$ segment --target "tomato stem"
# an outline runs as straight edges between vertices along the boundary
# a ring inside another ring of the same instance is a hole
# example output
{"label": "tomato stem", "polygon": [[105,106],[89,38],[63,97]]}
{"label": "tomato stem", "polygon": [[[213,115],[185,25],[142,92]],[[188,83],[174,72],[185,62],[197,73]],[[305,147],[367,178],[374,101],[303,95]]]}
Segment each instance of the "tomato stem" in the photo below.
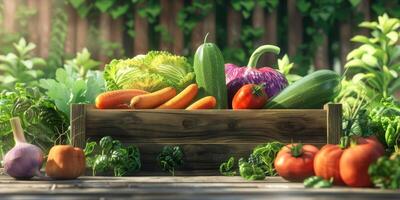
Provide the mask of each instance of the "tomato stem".
{"label": "tomato stem", "polygon": [[291,148],[290,146],[291,153],[293,157],[297,157],[296,158],[301,156],[303,152],[302,149],[303,145],[300,143],[298,144],[292,144]]}
{"label": "tomato stem", "polygon": [[344,136],[340,138],[339,147],[342,149],[347,149],[345,148],[349,147],[350,143],[350,137],[346,136]]}
{"label": "tomato stem", "polygon": [[255,84],[252,88],[252,94],[256,96],[260,96],[259,97],[264,95],[264,90],[266,86],[266,84],[264,83],[256,85]]}

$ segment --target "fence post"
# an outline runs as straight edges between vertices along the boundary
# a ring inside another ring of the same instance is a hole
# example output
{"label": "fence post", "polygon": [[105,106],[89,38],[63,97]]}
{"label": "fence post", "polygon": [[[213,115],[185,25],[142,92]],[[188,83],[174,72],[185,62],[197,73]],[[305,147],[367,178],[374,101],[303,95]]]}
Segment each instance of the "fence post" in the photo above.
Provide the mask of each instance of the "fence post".
{"label": "fence post", "polygon": [[135,27],[134,47],[134,51],[133,51],[135,55],[140,54],[145,54],[148,50],[148,24],[147,19],[143,18],[138,14],[138,10],[142,9],[140,8],[146,5],[143,4],[145,3],[140,3],[140,4],[136,6],[134,15]]}
{"label": "fence post", "polygon": [[230,2],[229,4],[227,14],[227,43],[229,47],[237,47],[237,48],[241,46],[240,38],[241,32],[242,17],[241,13],[233,9],[233,8]]}
{"label": "fence post", "polygon": [[16,32],[17,27],[16,26],[16,14],[18,2],[17,0],[3,0],[4,4],[4,11],[3,15],[4,19],[3,20],[4,30],[7,32],[12,33]]}
{"label": "fence post", "polygon": [[171,32],[173,36],[174,39],[173,40],[172,49],[173,53],[178,54],[182,54],[184,46],[184,37],[182,29],[179,27],[176,21],[179,11],[183,8],[184,4],[184,0],[176,0],[175,2],[174,0],[172,11],[173,9],[172,18],[171,25],[170,25],[172,30]]}
{"label": "fence post", "polygon": [[328,47],[329,43],[328,42],[328,37],[326,33],[321,29],[319,29],[317,34],[320,34],[323,38],[322,42],[317,48],[314,57],[314,65],[316,69],[327,69],[329,68]]}
{"label": "fence post", "polygon": [[66,34],[65,48],[64,46],[66,54],[72,55],[75,54],[76,50],[76,43],[77,29],[76,24],[77,26],[77,14],[73,7],[69,5],[67,5],[66,8],[68,16],[67,35]]}
{"label": "fence post", "polygon": [[[35,55],[38,55],[40,50],[40,39],[38,31],[38,15],[37,13],[29,19],[28,28],[28,41],[33,43],[36,44],[36,48],[33,51]],[[38,2],[37,0],[28,0],[27,3],[28,8],[34,10],[38,11],[39,7]]]}
{"label": "fence post", "polygon": [[40,0],[39,3],[38,17],[39,21],[38,24],[40,38],[40,46],[39,55],[46,58],[48,57],[50,40],[51,32],[51,0]]}
{"label": "fence post", "polygon": [[84,48],[87,47],[87,41],[88,27],[88,23],[87,19],[80,16],[77,17],[77,22],[76,29],[77,27],[76,42],[76,51],[80,51]]}
{"label": "fence post", "polygon": [[[109,14],[105,13],[101,13],[100,15],[99,22],[99,29],[100,33],[99,38],[100,43],[109,42],[111,41],[111,17]],[[100,48],[97,53],[98,53],[98,58],[101,63],[101,67],[104,67],[104,64],[108,62],[109,60],[108,56],[106,54],[104,49],[102,48]]]}
{"label": "fence post", "polygon": [[297,53],[297,51],[302,42],[303,38],[303,23],[301,14],[299,10],[297,9],[296,0],[288,0],[288,6],[287,4],[288,14],[288,53],[290,57],[294,57]]}

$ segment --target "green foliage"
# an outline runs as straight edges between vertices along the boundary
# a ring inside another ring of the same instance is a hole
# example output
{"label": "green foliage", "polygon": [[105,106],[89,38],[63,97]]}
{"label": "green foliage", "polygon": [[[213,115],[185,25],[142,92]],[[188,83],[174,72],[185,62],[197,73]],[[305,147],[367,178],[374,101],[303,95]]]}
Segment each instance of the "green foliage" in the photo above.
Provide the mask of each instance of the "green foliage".
{"label": "green foliage", "polygon": [[46,90],[46,95],[54,102],[58,109],[62,111],[69,119],[70,113],[70,105],[74,103],[94,103],[96,96],[100,93],[104,91],[105,83],[103,77],[103,73],[99,71],[87,71],[88,68],[92,68],[95,62],[96,61],[91,60],[90,56],[87,51],[84,50],[75,60],[67,61],[63,68],[57,69],[55,79],[40,79],[40,87]]}
{"label": "green foliage", "polygon": [[331,180],[326,180],[321,177],[317,176],[313,176],[304,180],[304,186],[307,188],[328,188],[332,187],[333,182],[333,178],[329,179]]}
{"label": "green foliage", "polygon": [[233,8],[235,10],[242,13],[243,17],[246,19],[250,17],[257,4],[262,8],[266,9],[270,12],[276,8],[279,2],[278,0],[256,0],[258,1],[250,0],[234,0],[230,1]]}
{"label": "green foliage", "polygon": [[51,70],[46,73],[54,74],[56,68],[61,67],[63,63],[64,55],[64,49],[67,31],[68,25],[68,17],[64,10],[64,1],[56,1],[53,5],[52,20],[51,32],[50,41],[48,61],[48,65]]}
{"label": "green foliage", "polygon": [[284,145],[282,143],[278,142],[271,142],[258,146],[254,148],[252,153],[249,158],[249,162],[260,167],[263,171],[265,175],[270,176],[276,176],[277,174],[273,164],[275,158],[277,154],[281,149]]}
{"label": "green foliage", "polygon": [[46,63],[43,59],[31,56],[31,53],[36,46],[32,43],[26,43],[25,39],[21,39],[18,43],[14,44],[15,53],[9,53],[6,55],[0,55],[0,70],[2,74],[0,76],[0,83],[3,88],[14,88],[15,83],[19,82],[21,83],[25,83],[30,86],[36,85],[38,79],[44,76],[44,72],[42,71],[46,68]]}
{"label": "green foliage", "polygon": [[[0,29],[0,54],[6,54],[13,51],[14,47],[13,48],[13,44],[18,42],[22,37],[27,37],[29,33],[28,30],[29,19],[30,19],[37,14],[37,13],[36,9],[30,8],[26,5],[22,4],[19,4],[16,11],[15,16],[15,26],[19,28],[18,32],[12,32],[14,33],[8,32],[3,28]],[[1,1],[0,4],[0,13],[4,13],[3,9],[3,1]],[[3,26],[3,14],[0,14],[0,26]]]}
{"label": "green foliage", "polygon": [[[363,22],[358,26],[371,30],[371,36],[367,37],[362,35],[358,35],[350,39],[354,42],[360,43],[359,47],[351,51],[347,56],[347,62],[345,66],[347,79],[342,80],[342,89],[336,101],[343,103],[345,126],[345,134],[352,135],[350,134],[367,135],[373,133],[381,136],[381,141],[386,141],[389,148],[393,149],[393,143],[396,136],[395,131],[389,131],[386,138],[383,136],[386,129],[374,130],[367,130],[362,127],[369,127],[368,124],[371,120],[382,123],[380,116],[372,116],[371,113],[374,113],[376,107],[381,108],[385,106],[386,99],[390,98],[400,87],[400,79],[398,78],[400,71],[400,47],[396,45],[399,38],[399,33],[400,23],[399,19],[390,18],[385,14],[379,17],[377,22]],[[390,130],[396,129],[396,126],[391,125]],[[388,128],[384,125],[382,126]]]}
{"label": "green foliage", "polygon": [[174,176],[176,169],[177,169],[183,166],[184,162],[184,154],[182,150],[179,146],[164,146],[161,153],[158,155],[157,159],[162,170],[171,173],[173,177]]}
{"label": "green foliage", "polygon": [[230,157],[226,162],[224,162],[220,165],[219,170],[220,174],[224,175],[225,176],[235,176],[237,172],[236,173],[235,166],[235,159],[234,157]]}
{"label": "green foliage", "polygon": [[6,152],[15,144],[12,137],[12,131],[9,120],[13,117],[20,117],[25,134],[25,136],[29,142],[37,145],[42,149],[46,151],[56,143],[61,143],[65,142],[65,133],[68,128],[69,122],[63,114],[54,104],[49,98],[41,93],[37,87],[30,87],[24,84],[16,84],[14,90],[3,90],[0,94],[0,145],[1,151]]}
{"label": "green foliage", "polygon": [[380,158],[374,163],[369,166],[368,172],[370,176],[371,180],[375,186],[384,189],[399,189],[400,187],[400,157],[399,152],[394,152],[391,157],[387,157],[385,156]]}
{"label": "green foliage", "polygon": [[248,180],[261,180],[265,178],[265,176],[276,176],[277,174],[273,164],[277,154],[281,149],[284,145],[279,142],[272,142],[261,145],[254,148],[247,161],[243,158],[240,158],[237,167],[235,167],[235,157],[230,157],[228,161],[222,163],[219,168],[220,173],[225,176],[232,176],[236,174],[236,170],[239,169],[239,172],[242,177]]}
{"label": "green foliage", "polygon": [[372,130],[386,145],[392,152],[398,147],[400,138],[400,102],[398,102],[392,98],[384,99],[380,102],[372,107],[369,111],[370,122],[369,126]]}
{"label": "green foliage", "polygon": [[[92,168],[93,175],[96,175],[98,173],[106,172],[109,170],[113,170],[115,176],[122,176],[130,174],[139,171],[141,167],[140,154],[139,150],[136,146],[132,145],[124,147],[119,140],[115,140],[109,136],[105,136],[100,141],[98,146],[96,142],[88,142],[85,147],[84,151],[87,161],[88,166]],[[96,150],[102,153],[96,154]]]}
{"label": "green foliage", "polygon": [[302,77],[296,74],[289,73],[292,71],[292,70],[294,66],[294,63],[291,63],[288,56],[286,54],[280,59],[278,59],[278,71],[282,73],[286,78],[287,79],[289,84],[290,84],[302,78]]}
{"label": "green foliage", "polygon": [[194,28],[196,27],[197,23],[203,19],[213,10],[214,6],[213,1],[211,0],[205,0],[201,1],[192,1],[189,5],[185,5],[183,9],[179,11],[176,21],[178,25],[182,30],[185,34],[187,34],[191,33]]}
{"label": "green foliage", "polygon": [[265,179],[265,175],[263,169],[255,164],[246,161],[242,158],[240,158],[239,161],[239,171],[241,176],[247,180],[263,180]]}

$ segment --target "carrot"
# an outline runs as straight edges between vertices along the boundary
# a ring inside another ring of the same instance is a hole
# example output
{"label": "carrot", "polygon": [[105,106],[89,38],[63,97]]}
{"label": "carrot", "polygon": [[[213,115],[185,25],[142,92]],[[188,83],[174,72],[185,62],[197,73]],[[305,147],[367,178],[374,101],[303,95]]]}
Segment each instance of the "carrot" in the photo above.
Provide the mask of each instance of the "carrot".
{"label": "carrot", "polygon": [[216,100],[215,97],[211,96],[207,96],[195,102],[185,109],[188,110],[206,109],[211,109],[215,108],[216,104]]}
{"label": "carrot", "polygon": [[95,104],[96,108],[101,109],[113,109],[124,108],[128,106],[129,106],[130,101],[133,97],[138,95],[147,94],[148,92],[142,90],[134,89],[124,89],[122,90],[118,90],[105,92],[100,94],[96,97]]}
{"label": "carrot", "polygon": [[192,101],[196,96],[198,92],[198,88],[197,84],[192,84],[188,86],[181,92],[176,96],[163,104],[160,106],[156,108],[160,109],[183,109],[187,107]]}
{"label": "carrot", "polygon": [[139,95],[132,98],[130,103],[130,107],[136,109],[146,109],[155,108],[166,102],[171,99],[176,95],[176,91],[174,88],[170,87],[166,87],[166,88],[147,94]]}

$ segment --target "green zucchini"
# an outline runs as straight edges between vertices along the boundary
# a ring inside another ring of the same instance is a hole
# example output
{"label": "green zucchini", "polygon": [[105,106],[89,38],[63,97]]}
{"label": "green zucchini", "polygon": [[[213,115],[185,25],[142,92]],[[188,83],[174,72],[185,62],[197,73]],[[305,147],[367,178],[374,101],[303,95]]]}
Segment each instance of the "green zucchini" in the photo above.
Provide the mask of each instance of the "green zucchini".
{"label": "green zucchini", "polygon": [[290,85],[269,101],[263,108],[276,109],[319,109],[323,107],[323,105],[333,100],[340,91],[340,86],[341,78],[336,72],[329,70],[319,70],[308,75]]}
{"label": "green zucchini", "polygon": [[227,90],[225,80],[225,73],[224,60],[221,52],[218,47],[214,43],[205,43],[198,47],[194,57],[194,70],[196,77],[196,81],[199,87],[199,98],[207,96],[213,96],[216,98],[217,102],[216,108],[221,109],[227,109]]}

